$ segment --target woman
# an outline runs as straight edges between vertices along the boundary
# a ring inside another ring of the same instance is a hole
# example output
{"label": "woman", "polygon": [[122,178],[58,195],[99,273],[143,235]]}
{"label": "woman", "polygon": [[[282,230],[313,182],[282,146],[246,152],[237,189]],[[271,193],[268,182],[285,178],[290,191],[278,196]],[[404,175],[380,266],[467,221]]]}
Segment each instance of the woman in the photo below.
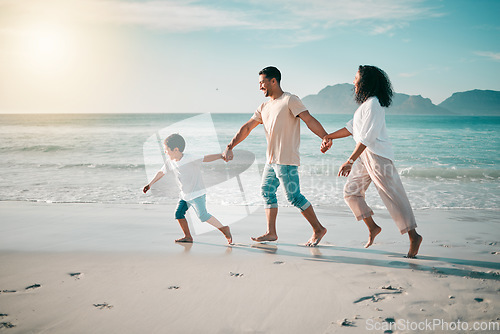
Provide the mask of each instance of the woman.
{"label": "woman", "polygon": [[374,183],[391,216],[400,230],[401,234],[408,233],[410,241],[410,246],[407,258],[415,258],[423,238],[415,230],[417,226],[413,212],[399,176],[393,163],[394,156],[391,144],[388,138],[385,121],[385,112],[383,107],[388,107],[392,103],[393,90],[388,77],[385,72],[375,66],[359,66],[354,82],[355,88],[355,100],[360,106],[356,111],[352,120],[343,128],[324,137],[321,148],[324,153],[331,147],[333,139],[343,138],[352,135],[356,143],[356,147],[348,159],[340,168],[338,175],[348,177],[344,190],[344,198],[358,221],[363,219],[369,230],[369,239],[364,248],[366,248],[373,244],[374,239],[381,231],[381,227],[376,224],[372,218],[373,212],[365,202],[365,192],[372,181]]}

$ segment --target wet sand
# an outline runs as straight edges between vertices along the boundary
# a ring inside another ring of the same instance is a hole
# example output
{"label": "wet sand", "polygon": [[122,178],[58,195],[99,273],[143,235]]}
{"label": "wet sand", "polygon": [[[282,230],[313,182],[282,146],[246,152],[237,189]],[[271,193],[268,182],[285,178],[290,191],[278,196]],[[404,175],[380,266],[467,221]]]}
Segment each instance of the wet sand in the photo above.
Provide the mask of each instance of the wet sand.
{"label": "wet sand", "polygon": [[[55,204],[20,202],[0,202],[0,329],[8,333],[139,333],[350,333],[367,332],[382,333],[387,330],[397,333],[413,332],[410,327],[426,322],[468,325],[470,333],[475,323],[492,326],[500,324],[500,219],[497,211],[477,210],[428,210],[416,211],[419,232],[424,238],[417,260],[404,258],[409,246],[407,235],[401,236],[385,210],[375,211],[375,219],[383,230],[369,249],[363,248],[367,237],[367,229],[344,208],[316,208],[318,217],[329,231],[317,248],[303,247],[312,231],[296,208],[280,208],[278,218],[278,242],[263,244],[252,242],[249,237],[261,235],[265,230],[264,213],[261,209],[230,225],[235,245],[228,246],[219,230],[195,235],[193,244],[177,244],[172,241],[182,235],[173,217],[174,207],[157,205]],[[242,211],[243,207],[213,208],[219,212]]]}

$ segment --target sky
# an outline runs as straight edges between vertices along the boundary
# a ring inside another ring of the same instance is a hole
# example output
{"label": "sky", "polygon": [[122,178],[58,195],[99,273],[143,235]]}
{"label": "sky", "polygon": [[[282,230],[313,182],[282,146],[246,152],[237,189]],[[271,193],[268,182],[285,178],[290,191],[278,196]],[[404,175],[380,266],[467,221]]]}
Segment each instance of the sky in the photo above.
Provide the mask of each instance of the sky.
{"label": "sky", "polygon": [[496,0],[370,0],[357,1],[333,0],[242,0],[208,1],[172,0],[163,1],[133,0],[0,0],[0,113],[188,113],[219,112],[252,113],[265,99],[258,85],[258,70],[270,65],[278,67],[282,73],[282,88],[301,97],[317,93],[328,85],[352,82],[359,65],[376,65],[387,72],[396,92],[430,98],[434,104],[439,104],[453,93],[476,89],[500,90],[500,1]]}

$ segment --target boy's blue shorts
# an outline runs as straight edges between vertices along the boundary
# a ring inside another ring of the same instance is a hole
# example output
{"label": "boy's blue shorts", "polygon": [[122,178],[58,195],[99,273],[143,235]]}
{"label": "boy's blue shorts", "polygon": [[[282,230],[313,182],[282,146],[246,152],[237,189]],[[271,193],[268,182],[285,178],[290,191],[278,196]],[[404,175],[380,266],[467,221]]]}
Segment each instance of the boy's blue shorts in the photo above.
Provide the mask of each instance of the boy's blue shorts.
{"label": "boy's blue shorts", "polygon": [[205,222],[213,216],[207,212],[206,205],[206,194],[198,197],[191,200],[187,201],[180,199],[175,212],[175,219],[185,219],[185,215],[187,211],[190,207],[193,207],[200,221]]}

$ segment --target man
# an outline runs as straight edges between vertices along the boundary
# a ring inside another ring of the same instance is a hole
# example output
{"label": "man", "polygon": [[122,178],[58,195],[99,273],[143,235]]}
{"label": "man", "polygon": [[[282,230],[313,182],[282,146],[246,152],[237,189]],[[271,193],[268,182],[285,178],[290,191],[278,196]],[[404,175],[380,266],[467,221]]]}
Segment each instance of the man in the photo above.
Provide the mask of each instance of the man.
{"label": "man", "polygon": [[[259,72],[260,88],[269,99],[259,107],[249,121],[243,125],[226,148],[223,155],[225,161],[233,160],[233,148],[244,140],[256,126],[263,123],[267,140],[267,160],[262,179],[262,194],[264,198],[267,223],[267,231],[264,235],[251,239],[258,242],[278,240],[276,229],[276,219],[278,211],[276,192],[279,185],[283,184],[288,201],[293,205],[300,209],[302,214],[310,224],[313,230],[313,236],[307,241],[306,246],[314,247],[318,244],[327,231],[318,220],[311,204],[300,192],[298,169],[300,162],[299,150],[300,140],[300,118],[304,121],[310,130],[322,139],[327,133],[322,126],[309,112],[298,97],[282,90],[280,86],[281,72],[275,67],[267,67]],[[327,141],[329,145],[327,149],[331,147],[331,141]]]}

